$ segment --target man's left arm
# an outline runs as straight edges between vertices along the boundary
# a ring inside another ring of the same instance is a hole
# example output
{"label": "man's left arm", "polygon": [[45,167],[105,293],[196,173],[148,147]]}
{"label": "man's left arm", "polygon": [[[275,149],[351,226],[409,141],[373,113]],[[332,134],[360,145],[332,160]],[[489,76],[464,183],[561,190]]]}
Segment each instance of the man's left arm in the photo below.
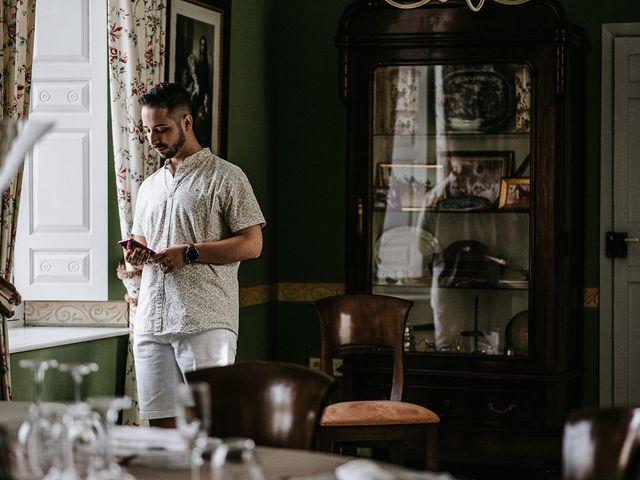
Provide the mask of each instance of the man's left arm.
{"label": "man's left arm", "polygon": [[261,253],[263,244],[262,229],[262,225],[253,225],[253,226],[240,230],[231,236],[225,239],[213,242],[206,242],[194,244],[199,253],[197,263],[226,264],[233,263],[244,260],[258,258]]}
{"label": "man's left arm", "polygon": [[[196,263],[215,264],[228,264],[259,257],[261,253],[263,244],[262,231],[262,225],[257,224],[238,231],[228,238],[213,242],[202,242],[194,244],[199,254]],[[167,266],[164,269],[165,273],[184,267],[187,263],[185,259],[185,252],[188,244],[171,246],[150,258],[152,262]]]}

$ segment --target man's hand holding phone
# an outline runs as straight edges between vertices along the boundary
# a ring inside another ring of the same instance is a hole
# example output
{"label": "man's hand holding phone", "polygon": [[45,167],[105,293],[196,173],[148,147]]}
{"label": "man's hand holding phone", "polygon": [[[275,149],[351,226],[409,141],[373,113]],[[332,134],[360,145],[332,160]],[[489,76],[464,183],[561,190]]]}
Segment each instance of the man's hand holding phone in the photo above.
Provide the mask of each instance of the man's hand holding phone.
{"label": "man's hand holding phone", "polygon": [[154,251],[146,246],[132,238],[126,239],[117,242],[125,249],[125,260],[132,265],[139,266],[148,262],[151,256],[155,255]]}

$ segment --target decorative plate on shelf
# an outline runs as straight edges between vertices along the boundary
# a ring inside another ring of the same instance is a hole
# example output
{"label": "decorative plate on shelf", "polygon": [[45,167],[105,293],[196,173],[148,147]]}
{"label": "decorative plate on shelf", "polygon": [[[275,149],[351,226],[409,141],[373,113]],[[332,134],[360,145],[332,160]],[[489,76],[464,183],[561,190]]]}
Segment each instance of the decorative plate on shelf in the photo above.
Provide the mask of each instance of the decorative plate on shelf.
{"label": "decorative plate on shelf", "polygon": [[515,354],[526,355],[528,351],[528,336],[529,316],[528,311],[522,311],[512,317],[507,324],[505,335],[507,348],[512,350]]}
{"label": "decorative plate on shelf", "polygon": [[428,265],[432,257],[439,249],[439,244],[436,238],[429,232],[418,227],[406,226],[390,228],[380,236],[375,245],[374,259],[377,270],[376,278],[386,281],[401,282],[405,281],[410,282],[428,275]]}
{"label": "decorative plate on shelf", "polygon": [[458,197],[450,197],[442,199],[436,202],[436,208],[438,209],[452,211],[469,211],[485,209],[489,208],[491,204],[490,200],[484,197],[478,196],[462,196]]}
{"label": "decorative plate on shelf", "polygon": [[447,74],[443,79],[444,91],[444,111],[448,126],[451,130],[485,132],[499,130],[507,125],[513,117],[515,108],[515,96],[513,88],[502,74],[496,71],[486,70],[462,70]]}

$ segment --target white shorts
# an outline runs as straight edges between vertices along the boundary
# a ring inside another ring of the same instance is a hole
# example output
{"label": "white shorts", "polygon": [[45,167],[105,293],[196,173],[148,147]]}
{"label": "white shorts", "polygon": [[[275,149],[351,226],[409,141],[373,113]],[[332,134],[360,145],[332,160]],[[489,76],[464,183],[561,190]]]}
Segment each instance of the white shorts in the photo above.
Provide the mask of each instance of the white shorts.
{"label": "white shorts", "polygon": [[133,347],[140,415],[140,419],[156,419],[176,416],[176,402],[175,393],[179,384],[186,381],[185,372],[207,367],[228,365],[235,362],[237,335],[229,329],[215,329],[196,334],[171,334],[159,335],[134,333],[134,343]]}

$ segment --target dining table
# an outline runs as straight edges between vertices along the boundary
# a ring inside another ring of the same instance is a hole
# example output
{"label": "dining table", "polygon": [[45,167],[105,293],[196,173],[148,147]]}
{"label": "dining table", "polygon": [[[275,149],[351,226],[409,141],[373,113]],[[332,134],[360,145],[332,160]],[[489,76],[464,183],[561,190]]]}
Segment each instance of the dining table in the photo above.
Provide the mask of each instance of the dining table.
{"label": "dining table", "polygon": [[[263,471],[265,480],[293,480],[297,478],[303,479],[324,480],[334,479],[335,468],[353,459],[349,457],[304,450],[258,446],[256,448],[258,459]],[[190,480],[190,473],[188,469],[173,469],[158,467],[152,467],[147,464],[143,466],[136,466],[134,461],[131,465],[127,466],[127,471],[139,480]],[[206,471],[209,465],[204,465],[201,478],[204,480],[208,478]],[[397,470],[399,467],[388,465],[386,469]]]}
{"label": "dining table", "polygon": [[[297,449],[268,447],[258,445],[255,450],[264,474],[264,480],[336,480],[335,472],[336,468],[349,462],[355,461],[354,457]],[[142,458],[134,458],[125,465],[126,470],[138,480],[190,480],[191,472],[187,465],[173,465],[159,461],[146,461]],[[21,422],[28,414],[30,402],[14,401],[0,401],[0,424],[8,431],[10,436],[15,440]],[[456,480],[449,475],[421,472],[402,467],[381,462],[372,462],[372,464],[389,473],[399,480]],[[202,480],[208,480],[208,463],[202,467]],[[356,480],[367,480],[360,478]]]}

